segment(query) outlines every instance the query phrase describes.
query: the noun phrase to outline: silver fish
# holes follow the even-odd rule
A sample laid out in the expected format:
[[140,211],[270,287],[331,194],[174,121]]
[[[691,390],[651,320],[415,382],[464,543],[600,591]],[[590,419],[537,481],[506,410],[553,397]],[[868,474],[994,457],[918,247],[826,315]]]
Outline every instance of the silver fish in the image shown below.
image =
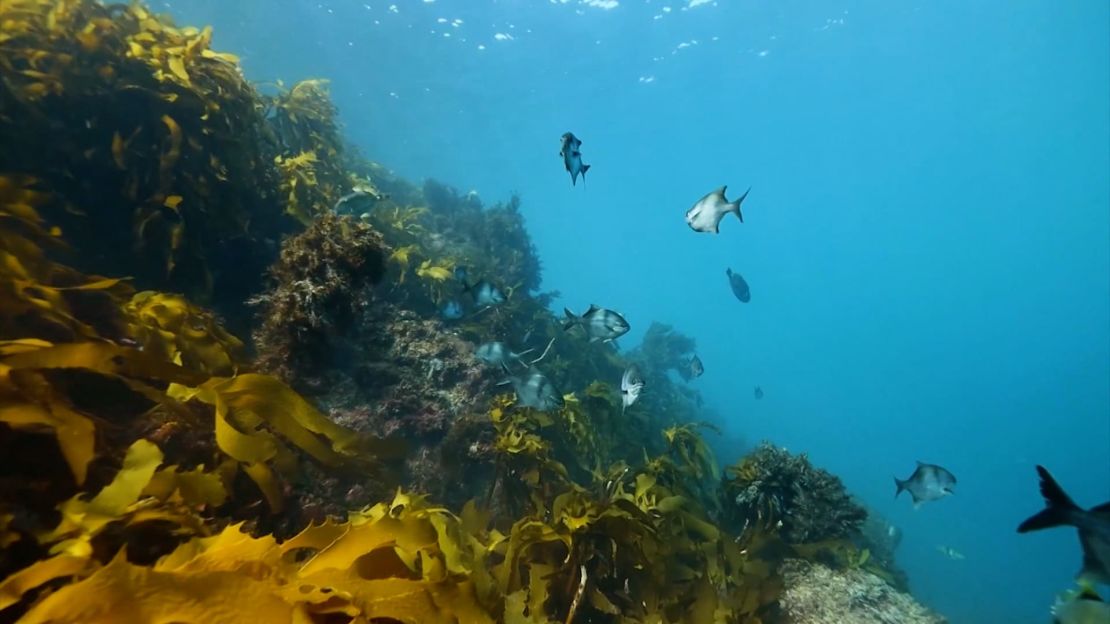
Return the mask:
[[572,132],[565,132],[561,138],[561,149],[559,155],[563,158],[566,169],[571,175],[572,179],[572,186],[576,184],[577,178],[580,174],[585,182],[585,175],[591,166],[582,163],[580,150],[581,142]]
[[956,479],[952,473],[940,466],[918,462],[913,474],[907,480],[900,480],[895,477],[896,489],[896,497],[904,490],[909,492],[913,500],[914,507],[918,508],[922,503],[938,500],[953,493],[953,489],[956,484]]
[[729,280],[730,286],[734,294],[739,301],[746,303],[750,301],[750,290],[748,284],[740,274],[735,272],[729,267],[726,271]]
[[743,224],[743,218],[740,207],[750,191],[750,187],[741,197],[734,202],[728,202],[725,196],[726,185],[722,187],[709,193],[695,203],[686,213],[686,222],[694,231],[708,233],[719,233],[719,224],[724,215],[734,212]]
[[1060,526],[1072,526],[1077,527],[1083,555],[1083,561],[1079,575],[1081,579],[1110,585],[1110,501],[1084,511],[1069,497],[1046,469],[1038,464],[1036,468],[1040,478],[1040,490],[1046,505],[1045,509],[1025,520],[1018,528],[1018,532],[1022,533]]
[[506,383],[511,384],[517,396],[517,401],[520,406],[533,408],[542,411],[546,411],[558,408],[564,405],[563,397],[554,386],[552,382],[535,367],[532,367],[522,375],[510,376]]
[[628,367],[623,373],[620,386],[622,402],[622,412],[635,403],[642,391],[645,385],[643,378],[637,366],[633,364]]
[[944,556],[955,561],[964,560],[965,556],[954,548],[948,546],[938,545],[937,550]]
[[601,341],[611,341],[628,332],[630,327],[627,321],[618,313],[592,304],[584,314],[577,316],[568,309],[564,309],[565,316],[564,329],[566,331],[577,325],[582,326],[589,338],[590,342]]
[[508,365],[521,361],[522,356],[532,351],[531,349],[521,353],[514,353],[505,343],[498,341],[488,342],[478,346],[475,351],[475,358],[488,365],[499,367],[508,367]]
[[492,283],[486,280],[482,280],[472,285],[463,284],[463,292],[469,292],[477,305],[483,308],[493,307],[502,303],[506,300],[506,296],[501,289]]

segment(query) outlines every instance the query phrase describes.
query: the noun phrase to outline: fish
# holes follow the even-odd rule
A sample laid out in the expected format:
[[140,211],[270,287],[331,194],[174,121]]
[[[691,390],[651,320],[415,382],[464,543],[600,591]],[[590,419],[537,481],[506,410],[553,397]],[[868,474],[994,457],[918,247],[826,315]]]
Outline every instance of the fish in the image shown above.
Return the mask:
[[351,211],[357,210],[357,206],[366,202],[376,201],[378,197],[364,190],[358,189],[344,195],[337,200],[333,207],[333,211],[338,214],[342,214],[347,208],[348,203],[352,205]]
[[444,318],[448,320],[457,320],[463,317],[463,309],[460,303],[456,300],[449,300],[444,306],[441,313]]
[[[527,407],[543,411],[547,411],[564,406],[564,400],[562,396],[547,377],[534,366],[528,369],[523,375],[510,375],[506,382],[512,386],[517,396],[517,401],[520,406]],[[508,367],[502,368],[508,372]]]
[[748,284],[740,274],[735,272],[729,267],[726,271],[732,291],[739,301],[746,303],[750,301],[750,290]]
[[946,557],[952,560],[964,560],[965,556],[961,553],[953,548],[946,546],[941,545],[937,546],[938,553],[939,552]]
[[756,386],[754,390],[754,397],[757,401],[758,400],[762,399],[764,396],[764,392],[760,386]]
[[472,285],[468,285],[464,283],[463,292],[470,293],[477,305],[483,308],[487,308],[499,305],[505,301],[506,297],[503,291],[496,285],[486,280],[482,280]]
[[582,326],[589,338],[589,342],[602,341],[609,342],[628,332],[630,327],[627,321],[617,312],[592,304],[582,316],[577,316],[568,309],[564,309],[566,319],[564,323],[564,331],[568,331],[576,325]]
[[453,273],[456,280],[465,287],[468,281],[468,270],[466,266],[459,265],[454,268]]
[[1036,469],[1040,478],[1040,490],[1046,505],[1044,509],[1021,523],[1016,531],[1022,533],[1060,526],[1072,526],[1077,528],[1083,556],[1082,566],[1078,575],[1081,581],[1087,581],[1110,584],[1110,501],[1087,510],[1082,509],[1071,499],[1043,466],[1037,465]]
[[1110,604],[1106,603],[1091,587],[1083,587],[1079,590],[1066,592],[1058,597],[1051,611],[1055,624],[1105,624],[1110,622]]
[[581,142],[572,132],[565,132],[561,138],[561,148],[559,155],[563,158],[566,169],[570,174],[572,178],[572,186],[576,184],[577,177],[581,175],[585,183],[585,173],[590,169],[590,166],[582,163],[580,150]]
[[692,379],[700,377],[704,372],[704,366],[699,357],[695,354],[688,360],[686,368],[678,370],[680,374],[687,382]]
[[952,473],[945,468],[935,465],[923,463],[919,461],[913,474],[907,480],[899,480],[896,476],[894,480],[896,484],[896,497],[904,490],[909,492],[913,500],[914,507],[918,508],[923,503],[937,500],[954,493],[953,489],[956,484],[956,479]]
[[628,367],[623,373],[620,386],[622,402],[622,412],[636,402],[645,385],[645,383],[638,367],[634,364]]
[[740,207],[750,191],[750,187],[736,202],[728,202],[725,196],[726,186],[722,186],[699,199],[686,213],[686,222],[695,232],[710,233],[719,233],[719,224],[725,214],[732,213],[736,214],[742,224],[743,218]]
[[522,353],[514,353],[505,343],[498,341],[488,342],[478,346],[475,351],[475,358],[486,364],[493,366],[505,367],[514,362],[520,362],[522,356],[532,351],[531,349]]

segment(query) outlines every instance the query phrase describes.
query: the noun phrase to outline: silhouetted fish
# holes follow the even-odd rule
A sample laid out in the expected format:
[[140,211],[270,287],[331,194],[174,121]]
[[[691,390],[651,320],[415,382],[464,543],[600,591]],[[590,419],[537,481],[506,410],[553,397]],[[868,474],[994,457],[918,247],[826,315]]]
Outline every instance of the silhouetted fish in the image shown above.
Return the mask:
[[1082,565],[1079,578],[1110,585],[1110,501],[1084,511],[1069,497],[1046,469],[1039,465],[1035,467],[1040,477],[1040,490],[1046,504],[1045,509],[1022,522],[1018,529],[1020,533],[1061,526],[1075,526],[1078,530],[1083,555]]
[[686,213],[686,221],[691,228],[698,232],[719,233],[719,223],[725,214],[735,213],[740,221],[744,222],[740,207],[750,191],[750,187],[736,202],[728,202],[725,196],[726,185],[718,189],[709,193],[695,203]]
[[444,306],[441,313],[444,318],[448,320],[457,320],[463,317],[463,309],[460,303],[455,300],[449,300]]
[[572,179],[572,185],[576,185],[577,177],[581,174],[584,181],[586,172],[589,170],[590,166],[582,163],[580,150],[581,142],[572,132],[567,132],[562,135],[561,139],[562,143],[559,155],[563,158],[566,169],[571,175]]
[[940,466],[918,462],[913,474],[906,480],[894,479],[896,484],[896,497],[904,490],[909,492],[912,497],[915,509],[923,503],[937,500],[952,494],[957,480],[952,473]]
[[690,381],[690,380],[701,376],[704,372],[704,366],[698,355],[693,355],[688,361],[686,367],[678,371],[685,381]]
[[764,392],[760,386],[756,386],[754,390],[754,397],[757,401],[758,400],[762,399],[764,396]]
[[750,302],[750,290],[748,284],[740,274],[735,272],[729,267],[726,271],[732,291],[738,300],[745,303]]

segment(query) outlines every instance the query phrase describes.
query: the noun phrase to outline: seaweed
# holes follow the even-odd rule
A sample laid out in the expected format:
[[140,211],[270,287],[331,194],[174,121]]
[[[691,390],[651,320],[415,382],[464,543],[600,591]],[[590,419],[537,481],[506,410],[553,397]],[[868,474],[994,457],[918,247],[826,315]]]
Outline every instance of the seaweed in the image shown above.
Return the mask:
[[783,449],[764,443],[728,470],[722,485],[722,504],[732,522],[744,527],[753,526],[776,529],[788,543],[799,544],[849,538],[858,532],[868,513],[847,494],[841,480],[824,470],[812,466],[805,455],[793,455]]

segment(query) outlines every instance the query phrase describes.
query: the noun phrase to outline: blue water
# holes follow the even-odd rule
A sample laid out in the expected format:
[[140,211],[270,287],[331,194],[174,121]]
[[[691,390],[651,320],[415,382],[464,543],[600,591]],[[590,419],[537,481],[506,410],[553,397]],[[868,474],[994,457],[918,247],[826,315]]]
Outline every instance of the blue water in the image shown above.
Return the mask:
[[[562,303],[578,310],[593,302],[623,311],[633,325],[629,348],[653,319],[668,323],[697,338],[707,373],[696,382],[727,431],[718,447],[725,462],[762,438],[809,455],[906,532],[899,556],[918,598],[958,622],[1044,623],[1055,592],[1068,588],[1081,558],[1074,531],[1063,529],[1018,536],[1014,527],[1041,506],[1033,465],[1047,465],[1077,501],[1090,506],[1110,499],[1110,4],[1103,0],[726,1],[426,0],[295,2],[178,0],[164,4],[185,23],[212,23],[218,48],[239,53],[252,80],[329,77],[348,135],[372,157],[412,180],[434,177],[493,202],[517,192],[544,263],[545,287],[563,292]],[[914,511],[906,498],[894,500],[892,476],[912,473],[915,459],[943,464],[958,476],[957,495]],[[735,194],[752,185],[743,224],[728,216],[718,236],[693,234],[682,221],[685,210],[700,196],[723,183]],[[580,136],[589,179],[573,188],[558,156],[559,136],[569,130]],[[726,284],[725,267],[740,271],[752,286],[751,304],[737,303]],[[938,544],[965,553],[963,562],[941,557]],[[767,393],[758,404],[751,395],[756,383]]]

